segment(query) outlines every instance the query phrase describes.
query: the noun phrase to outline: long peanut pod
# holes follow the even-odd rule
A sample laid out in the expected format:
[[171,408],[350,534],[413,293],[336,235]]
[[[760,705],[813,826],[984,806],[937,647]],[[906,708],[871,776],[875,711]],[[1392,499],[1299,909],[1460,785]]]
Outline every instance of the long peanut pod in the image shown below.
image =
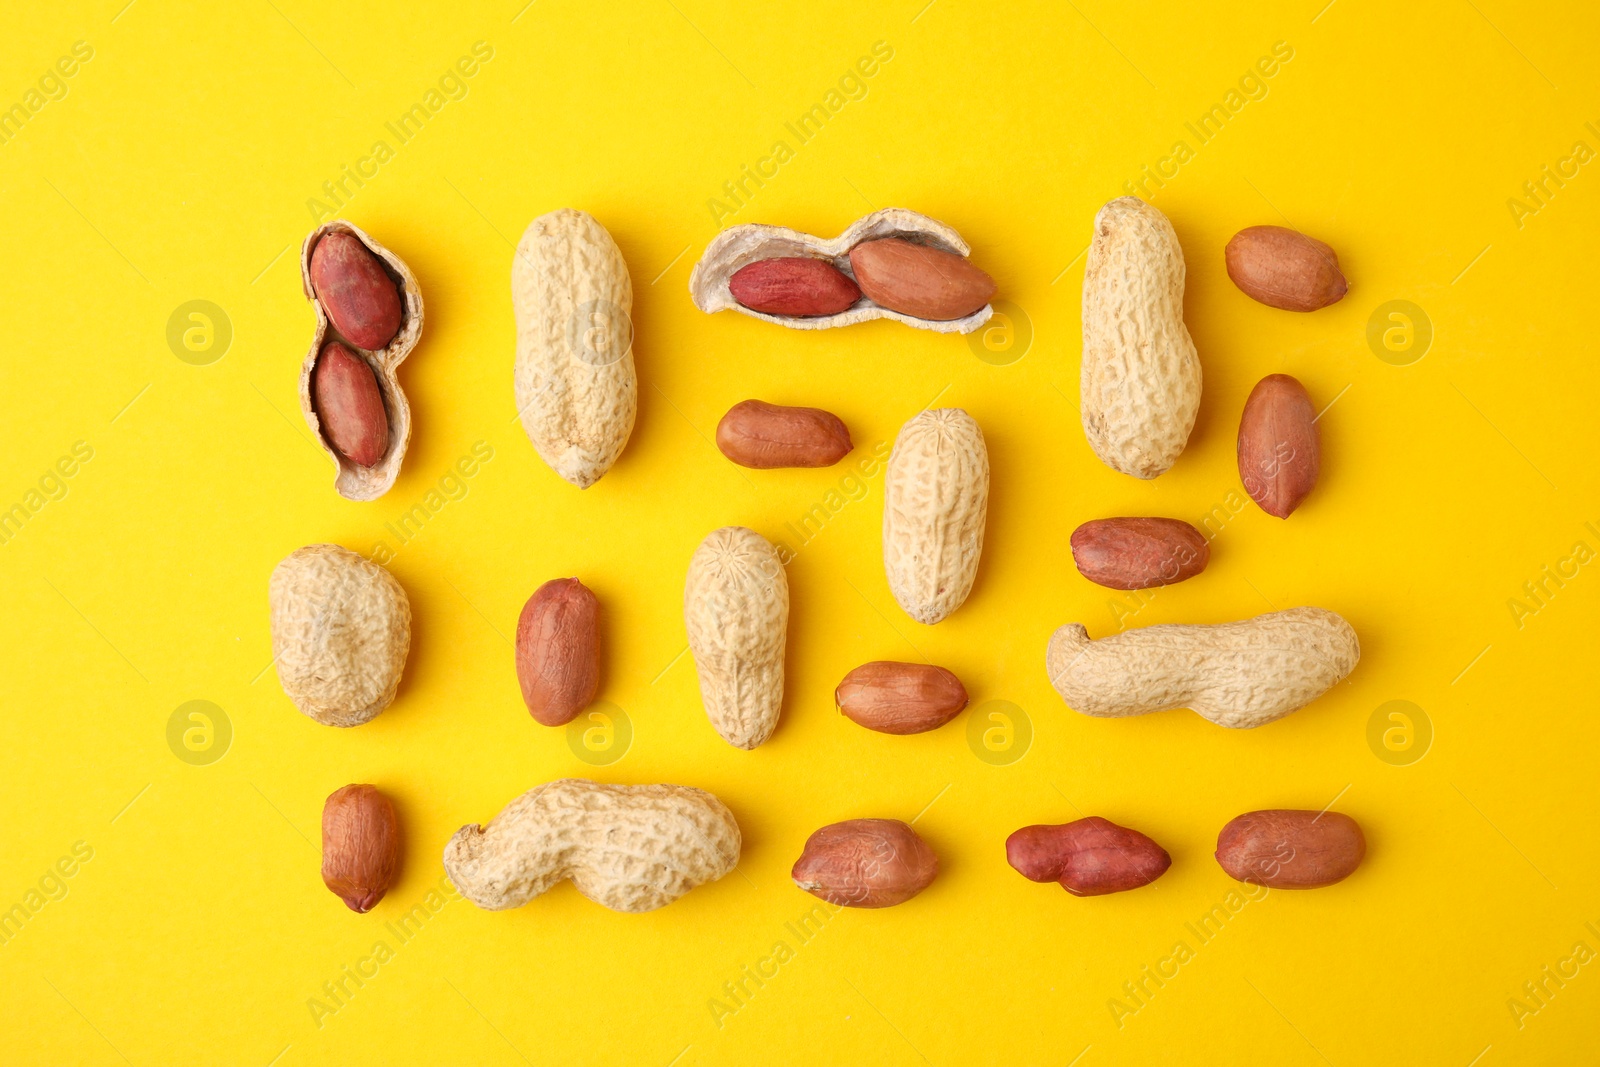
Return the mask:
[[775,548],[755,531],[742,527],[723,527],[707,536],[692,556],[685,584],[684,610],[688,642],[696,666],[705,710],[714,728],[730,745],[752,750],[770,737],[780,717],[784,683],[784,657],[789,606],[787,579]]
[[517,326],[515,393],[518,412],[527,435],[541,458],[561,477],[580,488],[588,488],[608,471],[625,447],[636,419],[637,387],[632,350],[632,288],[625,261],[608,232],[587,213],[562,208],[534,219],[523,235],[512,265],[512,294]]
[[1047,648],[1047,667],[1052,685],[1072,709],[1096,717],[1119,717],[1187,707],[1218,725],[1245,729],[1271,722],[1309,704],[1350,674],[1360,657],[1357,634],[1341,616],[1321,608],[1301,607],[1218,625],[1156,625],[1092,641],[1082,624],[1065,624],[1052,635]]
[[1135,197],[1121,197],[1106,204],[1096,216],[1085,268],[1082,317],[1081,417],[1091,450],[1112,469],[1143,479],[1155,478],[1171,467],[1185,447],[1196,418],[1201,391],[1201,366],[1182,317],[1186,269],[1181,247],[1169,221],[1159,210]]
[[635,913],[662,907],[699,885],[722,877],[738,865],[742,835],[730,810],[710,792],[674,785],[613,786],[582,779],[561,779],[538,787],[513,800],[487,826],[469,825],[456,832],[444,850],[444,868],[462,895],[484,910],[517,908],[568,877],[585,897],[615,911]]
[[883,537],[884,562],[888,584],[899,605],[916,621],[934,625],[963,605],[973,585],[983,547],[991,470],[982,430],[969,413],[959,408],[924,410],[904,424],[897,437],[886,468]]

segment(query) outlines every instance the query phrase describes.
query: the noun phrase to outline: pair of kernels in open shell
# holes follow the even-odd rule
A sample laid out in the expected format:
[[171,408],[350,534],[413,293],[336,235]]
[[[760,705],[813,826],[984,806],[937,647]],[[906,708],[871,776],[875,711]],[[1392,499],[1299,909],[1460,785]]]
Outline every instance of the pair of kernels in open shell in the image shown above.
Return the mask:
[[884,561],[888,584],[899,605],[916,621],[934,625],[963,605],[973,585],[983,547],[990,477],[989,461],[983,434],[976,421],[962,408],[924,410],[902,426],[886,466],[883,530]]
[[1182,317],[1186,269],[1181,247],[1169,221],[1159,210],[1135,197],[1121,197],[1105,205],[1096,216],[1085,268],[1082,316],[1081,417],[1088,442],[1097,456],[1112,469],[1144,480],[1157,477],[1171,467],[1186,446],[1197,415],[1201,392],[1201,365]]
[[966,258],[971,248],[953,228],[917,212],[901,208],[885,208],[857,220],[835,239],[825,239],[784,227],[760,224],[746,224],[727,228],[712,240],[691,273],[689,288],[694,304],[707,314],[729,309],[769,322],[796,329],[817,330],[885,318],[923,329],[946,333],[971,333],[994,314],[990,303],[956,319],[925,319],[886,307],[863,295],[853,305],[833,314],[806,316],[770,314],[744,306],[735,298],[729,282],[740,269],[757,262],[785,258],[816,259],[830,264],[853,281],[858,280],[849,255],[852,247],[892,237]]
[[[303,242],[301,257],[302,289],[315,310],[314,338],[302,366],[299,383],[300,408],[316,440],[337,466],[335,490],[346,499],[361,501],[376,499],[391,489],[399,473],[411,437],[411,415],[408,401],[398,381],[398,367],[418,344],[424,323],[423,300],[415,277],[404,262],[356,226],[344,220],[334,220],[318,226]],[[355,462],[338,448],[325,418],[331,413],[319,411],[314,376],[329,344],[337,343],[371,372],[381,401],[386,428],[378,456],[371,465]],[[358,268],[375,265],[382,273],[381,280],[374,276],[371,283],[393,285],[399,300],[399,321],[393,333],[384,341],[382,332],[367,337],[361,323],[340,327],[324,301],[339,298],[325,289],[320,295],[313,279],[313,261],[319,245],[330,236],[337,242],[355,241],[357,245],[344,247],[346,261]],[[357,378],[364,372],[352,366],[347,369]],[[362,347],[362,339],[378,347]]]
[[625,261],[609,233],[590,214],[562,208],[534,219],[521,238],[512,264],[512,295],[518,335],[514,382],[517,411],[527,435],[541,459],[566,481],[585,489],[599,480],[615,463],[631,435],[637,410],[637,384],[633,357],[632,288]]
[[704,707],[713,726],[722,737],[737,748],[753,749],[768,739],[776,727],[781,712],[784,684],[784,658],[789,608],[788,586],[782,563],[774,547],[757,532],[743,527],[726,527],[710,533],[692,555],[686,579],[684,609],[688,642],[697,670]]
[[317,543],[294,551],[274,568],[269,585],[270,625],[275,667],[285,692],[303,713],[322,724],[345,727],[360,725],[379,715],[395,698],[410,646],[411,618],[408,598],[399,583],[386,569],[341,546]]

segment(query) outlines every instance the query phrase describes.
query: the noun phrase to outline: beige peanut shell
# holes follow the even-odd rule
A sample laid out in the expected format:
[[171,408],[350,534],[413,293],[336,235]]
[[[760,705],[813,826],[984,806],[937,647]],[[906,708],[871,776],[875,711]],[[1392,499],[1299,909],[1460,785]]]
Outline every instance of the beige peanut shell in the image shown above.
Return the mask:
[[704,707],[712,725],[730,745],[752,750],[770,737],[780,717],[784,684],[784,658],[789,607],[787,579],[775,548],[759,534],[745,527],[724,527],[709,534],[692,555],[686,580],[684,607],[688,643],[696,666]]
[[1155,478],[1171,467],[1186,445],[1197,415],[1201,391],[1201,366],[1182,316],[1186,270],[1182,250],[1170,222],[1159,210],[1135,197],[1121,197],[1106,204],[1096,215],[1083,286],[1083,345],[1081,375],[1081,417],[1091,450],[1112,469],[1143,479]]
[[708,245],[692,272],[689,286],[694,305],[708,314],[731,309],[762,320],[795,329],[820,330],[883,318],[937,332],[966,334],[974,331],[990,318],[994,310],[988,304],[962,318],[950,320],[923,319],[886,308],[863,296],[855,305],[837,314],[811,317],[773,315],[742,306],[732,295],[728,280],[741,268],[753,262],[782,257],[824,258],[854,280],[855,276],[848,252],[861,243],[893,236],[967,257],[971,248],[953,228],[917,212],[901,208],[885,208],[859,219],[836,238],[825,239],[784,227],[761,224],[743,224],[723,230]]
[[738,865],[742,834],[730,810],[710,792],[676,785],[608,785],[582,779],[562,779],[537,787],[512,801],[486,825],[465,825],[445,846],[443,858],[447,873],[461,894],[482,909],[501,910],[519,907],[569,877],[583,896],[617,912],[639,913],[665,906],[701,884],[721,878]]
[[1353,628],[1337,613],[1314,607],[1300,607],[1224,624],[1206,625],[1167,624],[1135,629],[1094,641],[1080,623],[1062,626],[1049,638],[1046,667],[1052,684],[1071,709],[1094,717],[1120,717],[1187,707],[1214,723],[1231,728],[1250,728],[1269,723],[1311,703],[1349,675],[1359,661],[1359,643]]
[[[319,446],[331,457],[337,469],[335,489],[344,498],[356,501],[377,499],[391,488],[399,473],[411,436],[410,406],[398,382],[398,367],[418,344],[424,321],[423,302],[417,280],[405,263],[355,225],[341,219],[319,225],[303,241],[301,257],[302,289],[313,307],[315,318],[314,335],[300,372],[299,394],[302,413]],[[402,318],[399,330],[383,349],[364,350],[340,334],[317,298],[311,280],[311,260],[316,243],[329,233],[351,234],[372,253],[401,292]],[[312,373],[326,341],[339,340],[373,369],[383,401],[388,424],[388,445],[378,462],[368,468],[349,461],[333,447],[321,425],[313,402]]]
[[612,467],[631,435],[637,410],[637,383],[632,350],[632,287],[625,261],[609,233],[591,215],[572,209],[560,209],[533,219],[522,237],[512,264],[512,295],[517,328],[517,353],[514,379],[516,406],[523,426],[537,453],[559,476],[582,489],[594,484]]
[[921,411],[901,428],[887,464],[883,534],[885,568],[889,586],[898,603],[915,620],[929,625],[939,622],[962,605],[971,591],[983,547],[990,476],[989,462],[983,434],[975,420],[961,408],[946,408]]
[[269,583],[270,623],[275,667],[285,692],[304,714],[325,725],[350,727],[372,720],[393,701],[410,647],[411,617],[407,593],[387,570],[338,545],[318,544],[297,549],[275,567]]

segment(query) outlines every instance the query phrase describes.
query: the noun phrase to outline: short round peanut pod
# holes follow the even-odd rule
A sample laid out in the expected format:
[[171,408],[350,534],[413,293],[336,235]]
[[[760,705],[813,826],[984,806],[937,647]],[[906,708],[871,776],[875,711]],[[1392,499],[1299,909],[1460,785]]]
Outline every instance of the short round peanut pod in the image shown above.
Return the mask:
[[983,434],[975,420],[961,408],[925,410],[903,425],[887,463],[883,528],[884,559],[888,584],[899,605],[915,620],[929,625],[939,622],[962,605],[972,589],[983,547],[990,477],[989,461]]
[[411,630],[410,604],[402,587],[387,570],[340,546],[319,543],[296,550],[275,567],[269,585],[271,632],[275,666],[284,691],[303,713],[322,724],[345,727],[360,725],[377,716],[394,700],[409,649]]

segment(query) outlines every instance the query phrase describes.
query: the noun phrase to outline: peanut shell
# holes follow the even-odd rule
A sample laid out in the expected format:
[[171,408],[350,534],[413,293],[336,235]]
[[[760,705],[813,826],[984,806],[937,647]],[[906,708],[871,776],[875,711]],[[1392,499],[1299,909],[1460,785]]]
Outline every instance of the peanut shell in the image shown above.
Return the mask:
[[444,869],[463,896],[482,909],[501,910],[519,907],[570,877],[581,895],[616,912],[641,913],[667,905],[697,886],[720,878],[738,866],[742,842],[738,824],[726,806],[709,792],[678,785],[608,785],[582,779],[562,779],[537,787],[512,801],[486,825],[466,825],[451,838],[444,850]]
[[615,463],[631,435],[637,411],[637,384],[632,348],[632,286],[625,261],[609,233],[591,215],[572,209],[560,209],[533,219],[522,237],[512,264],[512,295],[517,327],[517,352],[514,381],[517,409],[524,429],[541,459],[565,480],[582,489],[596,483]]
[[270,623],[275,666],[284,691],[303,713],[322,724],[345,727],[360,725],[375,717],[394,700],[409,650],[411,621],[408,597],[389,571],[338,545],[318,544],[297,549],[275,567],[269,585]]
[[971,591],[983,547],[990,476],[989,461],[982,431],[974,419],[960,408],[921,411],[901,428],[887,464],[883,529],[884,558],[888,584],[899,605],[916,621],[934,625],[961,606]]
[[830,315],[789,316],[764,313],[741,305],[729,289],[730,278],[743,267],[758,261],[791,257],[825,259],[855,281],[848,252],[857,244],[883,238],[900,238],[965,257],[971,249],[955,230],[931,218],[903,208],[885,208],[857,220],[835,239],[825,239],[787,228],[761,224],[743,224],[723,230],[709,244],[691,273],[689,285],[692,300],[701,311],[713,313],[729,309],[794,329],[817,330],[885,318],[923,329],[946,333],[971,333],[989,319],[994,311],[988,304],[961,318],[950,320],[925,319],[886,308],[865,297],[845,310]]
[[1133,196],[1111,200],[1096,215],[1083,283],[1081,397],[1081,417],[1091,450],[1112,469],[1143,479],[1155,478],[1171,467],[1185,447],[1197,416],[1201,391],[1201,367],[1182,315],[1186,268],[1181,247],[1169,221],[1158,209]]
[[1272,722],[1314,701],[1351,673],[1359,659],[1359,644],[1353,628],[1336,613],[1315,607],[1300,607],[1229,623],[1210,625],[1167,624],[1134,629],[1093,641],[1080,623],[1062,626],[1049,639],[1046,665],[1052,685],[1072,710],[1095,717],[1120,717],[1187,707],[1211,721],[1229,728],[1250,728]]
[[769,738],[778,723],[783,699],[785,650],[789,603],[787,579],[775,548],[759,534],[745,527],[725,527],[710,533],[692,555],[686,580],[684,608],[688,642],[696,666],[705,710],[714,728],[730,745],[751,750]]
[[[299,391],[302,413],[319,446],[331,457],[337,469],[335,489],[343,498],[358,501],[377,499],[390,489],[398,476],[411,436],[410,406],[398,380],[398,367],[417,345],[424,325],[423,302],[417,280],[405,263],[359,228],[344,220],[332,220],[317,227],[304,240],[301,253],[302,291],[313,306],[315,318],[314,335],[301,369]],[[366,350],[338,332],[317,295],[311,279],[311,264],[315,246],[324,236],[337,233],[353,237],[371,253],[398,288],[403,313],[398,331],[380,350]],[[317,413],[312,376],[326,342],[337,339],[372,369],[382,398],[387,421],[387,446],[376,463],[364,467],[341,454],[331,443]]]

